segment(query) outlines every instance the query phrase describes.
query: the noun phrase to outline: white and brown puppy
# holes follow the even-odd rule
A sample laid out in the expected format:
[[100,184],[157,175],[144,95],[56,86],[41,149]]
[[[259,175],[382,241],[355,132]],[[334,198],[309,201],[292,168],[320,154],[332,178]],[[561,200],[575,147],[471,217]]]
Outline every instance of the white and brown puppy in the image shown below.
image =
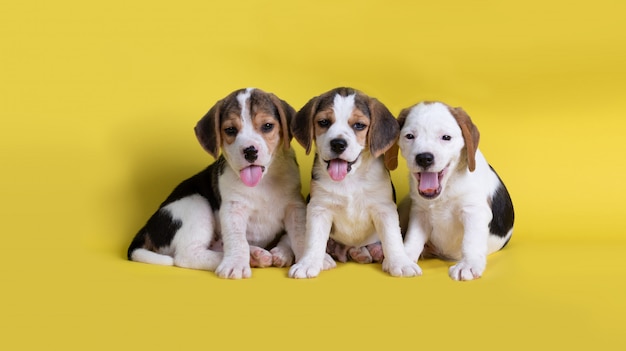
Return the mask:
[[397,142],[399,123],[381,102],[351,88],[337,88],[312,99],[297,113],[291,127],[295,138],[305,149],[308,154],[315,143],[316,151],[312,174],[310,200],[307,206],[307,217],[304,255],[290,269],[289,276],[295,278],[309,278],[318,276],[321,270],[334,267],[336,263],[325,253],[329,237],[339,243],[367,251],[364,246],[381,240],[384,255],[383,270],[394,276],[415,276],[421,273],[417,264],[409,259],[404,250],[389,171],[385,166],[382,155]]
[[481,277],[486,266],[487,255],[503,248],[512,235],[514,216],[513,206],[509,193],[501,180],[485,159],[478,148],[479,131],[462,108],[453,108],[439,102],[424,102],[403,110],[397,119],[402,127],[398,144],[412,175],[410,179],[410,195],[398,207],[405,232],[405,248],[411,260],[416,261],[421,255],[459,261],[449,269],[449,276],[455,280],[471,280]]
[[[294,257],[291,244],[303,244],[306,210],[301,191],[300,175],[294,152],[290,147],[291,136],[288,124],[295,113],[294,109],[271,93],[249,88],[236,91],[216,103],[196,125],[195,130],[198,139],[203,148],[217,160],[209,167],[178,185],[132,241],[128,250],[128,258],[133,261],[213,271],[220,277],[237,279],[251,277],[251,264],[256,267],[292,265]],[[216,249],[218,242],[223,245],[223,249]]]

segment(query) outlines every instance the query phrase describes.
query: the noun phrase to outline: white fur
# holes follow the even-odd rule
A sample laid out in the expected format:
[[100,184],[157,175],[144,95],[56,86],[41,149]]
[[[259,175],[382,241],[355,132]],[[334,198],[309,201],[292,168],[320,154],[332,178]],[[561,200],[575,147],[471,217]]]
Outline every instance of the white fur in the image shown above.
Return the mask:
[[[487,199],[491,197],[500,184],[498,177],[491,169],[480,151],[476,152],[476,170],[470,172],[464,159],[464,140],[459,126],[446,105],[439,103],[422,104],[412,107],[400,132],[399,146],[410,171],[410,198],[405,199],[400,206],[401,217],[407,212],[406,207],[411,206],[405,238],[405,249],[410,259],[417,262],[427,242],[433,247],[437,256],[458,261],[449,271],[450,277],[457,280],[471,280],[481,276],[485,268],[487,255],[502,248],[512,233],[512,229],[504,239],[490,234],[488,226],[492,218],[492,212]],[[418,182],[414,174],[423,170],[415,162],[416,155],[426,152],[433,153],[435,161],[428,171],[438,172],[448,168],[440,182],[442,191],[436,199],[425,199],[417,192]],[[449,135],[451,140],[443,140],[442,135]]]
[[[285,149],[281,143],[271,154],[265,140],[253,129],[250,112],[247,105],[252,90],[248,89],[236,97],[242,112],[243,127],[232,144],[227,146],[222,145],[222,152],[228,164],[218,179],[218,186],[222,201],[219,210],[212,209],[207,199],[198,194],[185,197],[169,204],[158,210],[168,212],[174,220],[182,223],[169,245],[155,252],[143,248],[135,249],[130,256],[133,261],[214,271],[219,277],[236,279],[251,277],[250,258],[269,260],[269,265],[286,266],[293,264],[294,254],[299,258],[303,250],[306,206],[301,194],[300,176],[293,149]],[[254,187],[246,187],[239,177],[239,171],[250,164],[243,156],[243,148],[253,145],[258,149],[258,158],[253,164],[266,167],[262,180]],[[268,251],[262,248],[271,243],[283,230],[287,233],[274,248]],[[221,234],[223,252],[209,249],[214,247],[217,234]]]
[[[315,142],[318,159],[315,163],[313,171],[320,178],[312,180],[312,197],[307,207],[306,244],[303,258],[291,267],[288,275],[293,278],[309,278],[318,276],[321,270],[334,267],[335,263],[325,252],[329,236],[341,243],[358,247],[373,243],[380,239],[385,256],[382,268],[394,276],[413,276],[421,274],[418,266],[408,258],[403,248],[396,205],[393,201],[390,176],[384,165],[382,157],[373,158],[366,146],[358,144],[356,134],[347,122],[354,108],[354,95],[343,97],[337,94],[334,99],[335,120],[325,133],[318,136]],[[330,149],[330,141],[340,136],[348,142],[348,148],[338,157],[351,162],[356,160],[347,176],[341,181],[333,181],[326,169],[327,165],[324,161],[337,157]]]
[[[304,232],[304,215],[305,207],[300,194],[300,186],[299,179],[294,179],[294,172],[298,172],[297,165],[293,162],[288,161],[289,157],[293,157],[293,150],[284,151],[281,145],[274,156],[273,166],[268,168],[261,183],[252,188],[242,186],[237,174],[232,169],[226,168],[220,182],[220,192],[222,196],[222,205],[219,212],[224,249],[224,259],[215,271],[218,276],[235,278],[250,277],[249,254],[252,246],[263,247],[270,243],[283,227],[291,237],[283,237],[283,240],[291,240],[297,256],[302,249],[296,249],[303,245],[303,239],[294,237]],[[282,242],[274,252],[284,256],[292,253],[284,251],[288,242]],[[286,257],[282,257],[287,261],[291,261]]]

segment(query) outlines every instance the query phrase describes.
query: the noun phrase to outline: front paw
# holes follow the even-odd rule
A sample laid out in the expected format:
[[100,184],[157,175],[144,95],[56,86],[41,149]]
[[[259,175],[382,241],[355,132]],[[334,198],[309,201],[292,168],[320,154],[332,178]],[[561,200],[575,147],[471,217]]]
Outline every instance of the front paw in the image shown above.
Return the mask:
[[336,267],[336,263],[334,259],[328,254],[325,254],[322,270],[328,270],[332,269]]
[[288,272],[289,277],[298,279],[309,278],[313,278],[318,276],[321,270],[325,268],[324,266],[329,263],[325,260],[320,262],[314,262],[311,260],[304,259],[290,267],[289,274]]
[[217,268],[215,272],[218,277],[223,278],[235,279],[250,278],[251,276],[251,268],[249,262],[249,258],[247,257],[243,259],[235,258],[224,258]]
[[460,281],[465,281],[477,279],[481,277],[487,263],[483,260],[463,260],[449,268],[449,275],[453,280]]
[[422,272],[421,268],[415,262],[411,261],[408,257],[400,259],[393,259],[386,257],[383,261],[382,267],[384,271],[395,277],[408,277],[421,276]]

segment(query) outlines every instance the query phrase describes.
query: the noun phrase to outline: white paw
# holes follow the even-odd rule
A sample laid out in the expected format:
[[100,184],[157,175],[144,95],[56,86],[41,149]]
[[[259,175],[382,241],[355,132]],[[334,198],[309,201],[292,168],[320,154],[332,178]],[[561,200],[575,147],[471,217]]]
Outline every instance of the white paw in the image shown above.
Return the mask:
[[400,258],[391,259],[386,257],[383,261],[382,267],[384,271],[395,277],[408,277],[421,276],[422,272],[421,268],[413,261],[408,258],[398,259]]
[[409,259],[413,262],[417,262],[419,259],[422,250],[418,250],[408,249],[405,248],[405,251]]
[[288,272],[289,277],[298,279],[307,278],[313,278],[318,276],[320,272],[323,268],[323,262],[314,263],[309,260],[304,260],[304,259],[290,267],[289,274]]
[[244,259],[234,258],[224,258],[215,271],[216,275],[222,278],[236,279],[249,278],[251,277],[251,270],[248,256]]
[[272,257],[272,266],[277,267],[285,267],[289,266],[293,263],[294,257],[293,253],[291,250],[280,247],[275,247],[270,250]]
[[462,281],[472,280],[480,278],[485,268],[486,263],[484,261],[478,260],[471,261],[467,260],[463,260],[458,263],[450,267],[449,271],[449,275],[453,280]]
[[332,269],[336,267],[336,263],[332,257],[328,254],[325,254],[322,270],[328,270]]

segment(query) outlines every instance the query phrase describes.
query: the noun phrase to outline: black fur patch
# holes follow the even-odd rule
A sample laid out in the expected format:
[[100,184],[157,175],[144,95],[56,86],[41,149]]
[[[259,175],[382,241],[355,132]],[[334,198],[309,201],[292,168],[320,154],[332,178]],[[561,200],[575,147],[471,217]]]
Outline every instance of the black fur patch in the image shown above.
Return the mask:
[[491,205],[493,217],[489,225],[490,233],[500,237],[505,237],[514,225],[514,210],[512,201],[508,191],[500,179],[500,185],[495,191],[491,200]]
[[129,260],[133,251],[138,248],[142,248],[153,250],[169,245],[177,231],[182,225],[181,221],[173,219],[170,213],[162,208],[173,202],[192,195],[198,194],[207,199],[213,210],[219,210],[221,203],[221,198],[218,187],[218,177],[223,174],[226,163],[225,157],[221,156],[215,162],[199,173],[179,184],[160,206],[158,211],[149,219],[143,228],[139,230],[129,247],[127,255]]
[[226,161],[222,154],[215,162],[199,173],[179,184],[162,204],[160,207],[163,207],[170,203],[174,202],[188,196],[198,194],[206,198],[209,202],[213,210],[219,210],[221,203],[221,198],[218,187],[218,179],[221,174],[223,174]]

